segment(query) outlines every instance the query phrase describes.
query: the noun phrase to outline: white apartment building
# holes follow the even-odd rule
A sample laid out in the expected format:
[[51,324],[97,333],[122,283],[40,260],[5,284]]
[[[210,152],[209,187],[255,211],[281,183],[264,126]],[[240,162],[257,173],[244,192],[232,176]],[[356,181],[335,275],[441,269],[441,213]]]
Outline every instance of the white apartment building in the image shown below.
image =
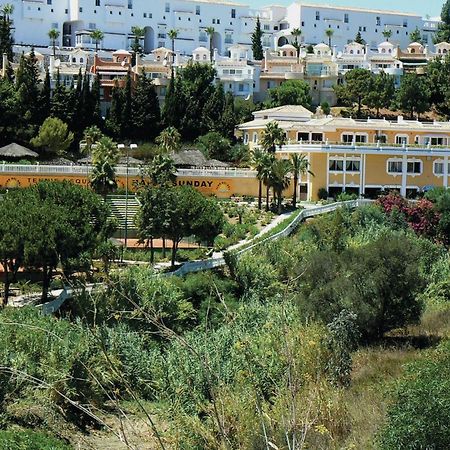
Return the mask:
[[356,35],[359,31],[362,37],[371,49],[376,49],[379,42],[383,41],[383,30],[389,30],[393,33],[389,40],[395,45],[404,48],[410,43],[409,33],[418,28],[426,44],[432,45],[432,36],[437,29],[438,20],[425,20],[419,15],[394,11],[338,6],[328,6],[303,3],[294,3],[286,8],[285,23],[281,24],[277,45],[284,45],[290,38],[290,31],[294,28],[300,28],[302,32],[302,41],[306,44],[316,44],[322,42],[328,43],[326,32],[329,29],[333,30],[332,45],[342,50],[345,45],[354,41]]
[[431,45],[431,37],[437,26],[437,21],[425,20],[414,14],[376,10],[294,3],[290,6],[268,6],[255,11],[243,4],[224,0],[8,0],[15,8],[13,13],[15,41],[18,45],[39,47],[43,49],[51,44],[46,33],[53,28],[61,32],[58,46],[91,49],[96,47],[89,34],[94,28],[103,31],[105,36],[99,47],[109,50],[128,48],[132,40],[131,27],[137,26],[146,30],[142,43],[146,54],[159,47],[171,47],[168,31],[175,28],[179,33],[174,46],[177,53],[189,55],[198,47],[209,47],[209,38],[205,28],[214,26],[213,47],[222,55],[226,55],[233,45],[251,46],[251,35],[254,30],[257,17],[260,18],[263,31],[263,46],[274,49],[292,41],[291,29],[302,28],[302,42],[310,45],[328,41],[325,32],[328,28],[333,30],[332,44],[341,49],[355,38],[356,33],[360,31],[363,38],[371,48],[375,49],[377,44],[382,41],[382,31],[387,28],[393,32],[390,41],[404,48],[409,42],[409,33],[418,27],[426,41]]

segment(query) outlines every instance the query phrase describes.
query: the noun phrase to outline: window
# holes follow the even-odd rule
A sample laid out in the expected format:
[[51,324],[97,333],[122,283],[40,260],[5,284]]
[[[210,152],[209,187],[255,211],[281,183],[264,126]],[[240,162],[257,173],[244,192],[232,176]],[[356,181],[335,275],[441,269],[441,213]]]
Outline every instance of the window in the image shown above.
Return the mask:
[[236,9],[231,9],[231,18],[234,18],[232,19],[236,18]]
[[270,25],[268,24],[264,24],[263,29],[266,31],[270,31]]
[[443,175],[444,173],[444,163],[442,162],[434,162],[433,169],[434,174],[437,175]]
[[201,11],[201,10],[200,6],[196,6],[196,15],[200,15]]
[[297,139],[299,141],[309,141],[309,133],[307,132],[298,132]]
[[355,134],[355,143],[367,143],[367,135],[365,134]]
[[342,172],[343,170],[343,160],[330,160],[329,163],[329,170],[333,172]]
[[404,19],[403,22],[403,27],[406,28],[408,27],[408,23],[407,19]]
[[101,0],[95,0],[95,6],[101,6],[100,1]]
[[346,13],[344,15],[344,23],[349,23],[349,15],[350,14]]
[[422,172],[422,162],[420,161],[408,161],[407,164],[407,173],[410,174],[421,174]]
[[447,138],[443,137],[425,137],[424,139],[424,143],[425,145],[442,146],[447,145]]
[[349,172],[359,172],[360,170],[360,161],[358,160],[347,160],[346,163],[346,171]]
[[376,26],[381,26],[381,17],[377,16],[376,19]]
[[133,9],[133,0],[128,0],[128,9]]
[[258,134],[255,132],[253,134],[253,143],[256,143],[257,141]]
[[47,5],[52,5],[52,0],[47,0]]
[[395,141],[396,139],[396,144],[400,145],[404,145],[408,144],[408,136],[402,135],[396,135]]
[[165,11],[166,13],[170,12],[170,3],[166,2],[165,5]]
[[398,160],[392,160],[388,161],[388,170],[387,168],[388,173],[396,174],[401,173],[402,173],[402,161]]
[[345,143],[352,143],[353,141],[353,136],[354,138],[353,134],[343,134],[342,137],[342,142]]
[[320,20],[320,11],[316,11],[315,13],[316,21]]
[[323,140],[323,134],[321,133],[312,133],[311,137],[311,141],[316,142],[322,142]]

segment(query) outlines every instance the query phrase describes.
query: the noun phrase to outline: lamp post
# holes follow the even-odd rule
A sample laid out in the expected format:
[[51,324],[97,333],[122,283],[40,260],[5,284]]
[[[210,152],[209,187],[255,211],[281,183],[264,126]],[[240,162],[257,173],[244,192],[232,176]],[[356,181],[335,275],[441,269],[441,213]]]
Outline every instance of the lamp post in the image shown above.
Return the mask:
[[[125,195],[125,216],[124,239],[124,249],[127,249],[128,233],[128,191],[129,169],[129,150],[137,148],[137,144],[124,145],[126,144],[118,144],[118,148],[121,150],[126,149],[126,172]],[[122,260],[123,258],[123,251],[122,253]]]

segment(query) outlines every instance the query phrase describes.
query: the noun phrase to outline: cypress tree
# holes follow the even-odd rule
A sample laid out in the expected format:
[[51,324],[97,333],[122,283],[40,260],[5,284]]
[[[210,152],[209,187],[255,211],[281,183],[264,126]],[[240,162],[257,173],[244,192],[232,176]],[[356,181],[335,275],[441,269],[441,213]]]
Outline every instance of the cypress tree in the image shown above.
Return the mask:
[[117,137],[122,137],[122,124],[124,101],[123,90],[116,84],[112,91],[111,106],[109,110],[107,123],[106,125],[111,134]]
[[255,29],[252,35],[252,46],[253,56],[255,60],[262,60],[264,56],[263,48],[262,43],[262,37],[263,33],[262,32],[260,20],[258,15]]
[[100,101],[100,83],[98,75],[95,75],[91,90],[91,95],[90,93],[91,101],[91,108],[92,108],[90,113],[92,118],[92,124],[99,126],[103,124]]
[[177,93],[175,78],[174,74],[172,69],[171,78],[167,89],[164,103],[162,116],[165,128],[172,126],[178,129],[180,124],[179,109],[179,99]]
[[146,140],[155,138],[159,134],[160,120],[160,109],[159,102],[152,80],[147,77],[144,72],[143,74],[139,76],[133,95],[132,102],[132,127],[133,137],[140,140]]
[[50,76],[48,68],[47,70],[42,89],[39,96],[40,114],[39,124],[43,123],[46,118],[50,116],[51,108],[51,83]]
[[132,89],[132,80],[130,71],[128,71],[126,79],[126,84],[123,93],[123,97],[124,101],[122,113],[122,118],[121,123],[122,121],[121,131],[122,129],[121,137],[129,137],[131,133],[132,115],[132,98],[133,94]]
[[2,68],[3,61],[2,56],[5,52],[9,61],[12,61],[13,57],[13,46],[14,42],[11,30],[12,30],[12,21],[8,13],[4,10],[2,17],[0,19],[0,68]]

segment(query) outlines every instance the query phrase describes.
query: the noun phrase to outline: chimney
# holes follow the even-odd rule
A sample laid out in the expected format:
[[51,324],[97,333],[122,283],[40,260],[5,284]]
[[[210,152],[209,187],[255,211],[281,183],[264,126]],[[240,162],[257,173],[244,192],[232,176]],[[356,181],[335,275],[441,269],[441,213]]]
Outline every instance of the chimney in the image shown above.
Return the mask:
[[213,57],[213,61],[217,61],[218,60],[219,52],[218,54],[218,49],[216,48],[214,48]]

